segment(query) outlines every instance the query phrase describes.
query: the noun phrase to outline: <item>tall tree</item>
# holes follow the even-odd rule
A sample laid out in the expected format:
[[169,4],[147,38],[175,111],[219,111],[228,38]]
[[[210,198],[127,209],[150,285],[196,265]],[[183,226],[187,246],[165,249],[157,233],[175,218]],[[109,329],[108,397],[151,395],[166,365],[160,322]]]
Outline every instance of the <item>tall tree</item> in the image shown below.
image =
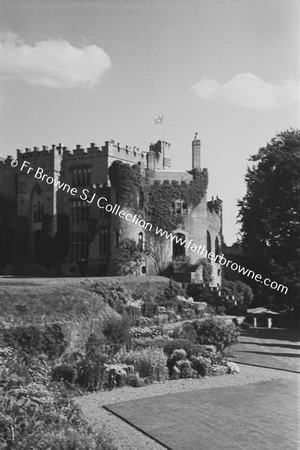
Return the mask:
[[260,148],[257,154],[250,157],[250,161],[254,163],[252,167],[247,169],[245,180],[247,188],[247,192],[243,199],[238,202],[239,210],[239,220],[241,227],[242,244],[247,253],[251,257],[256,270],[266,277],[288,287],[288,294],[284,294],[268,288],[263,288],[259,285],[261,293],[271,306],[281,309],[294,309],[297,304],[297,295],[299,291],[299,270],[298,266],[300,249],[299,234],[299,177],[300,155],[300,130],[291,129],[279,133],[264,147]]

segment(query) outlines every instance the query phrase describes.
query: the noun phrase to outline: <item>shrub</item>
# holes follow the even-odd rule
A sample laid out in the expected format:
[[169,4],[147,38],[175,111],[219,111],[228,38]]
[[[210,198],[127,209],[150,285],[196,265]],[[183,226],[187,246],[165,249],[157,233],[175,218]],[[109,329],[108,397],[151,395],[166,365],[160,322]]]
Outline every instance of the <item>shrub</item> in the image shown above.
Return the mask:
[[77,377],[78,371],[77,373],[77,368],[70,364],[65,363],[61,363],[63,364],[58,365],[53,368],[51,372],[51,376],[54,381],[63,381],[70,384],[74,383]]
[[0,448],[7,449],[30,450],[28,449],[45,450],[116,450],[116,448],[108,437],[101,433],[92,431],[84,417],[79,407],[75,404],[67,391],[57,384],[50,383],[45,374],[45,369],[23,364],[23,359],[14,354],[5,359],[5,364],[0,376],[0,386],[2,386],[0,400],[0,407],[2,414],[0,414]]
[[104,387],[108,380],[108,374],[105,365],[109,359],[108,355],[99,355],[91,359],[87,357],[80,362],[78,366],[78,374],[77,381],[80,386],[89,391],[97,391]]
[[35,325],[25,326],[21,326],[10,328],[4,331],[3,338],[7,345],[27,355],[37,355],[43,353],[47,355],[50,359],[54,359],[62,355],[67,345],[63,332],[59,324],[52,324],[43,328]]
[[205,350],[205,347],[201,345],[193,343],[186,339],[174,339],[169,341],[165,341],[164,350],[167,356],[171,356],[174,350],[178,349],[182,349],[185,350],[187,358],[189,358],[193,355],[200,355],[204,354]]
[[103,336],[100,336],[94,333],[93,333],[91,334],[90,334],[87,340],[85,348],[87,358],[93,359],[93,358],[103,354],[104,343],[104,339]]
[[128,317],[124,317],[120,318],[110,317],[112,318],[107,319],[104,324],[103,333],[108,343],[108,344],[112,345],[113,352],[117,352],[123,345],[129,344],[131,336],[130,333],[130,321]]
[[164,354],[162,349],[147,348],[142,350],[132,350],[120,356],[121,360],[127,364],[134,366],[136,372],[143,378],[147,378],[152,381],[165,381],[167,378],[166,356]]
[[239,334],[238,328],[232,323],[226,323],[223,319],[210,318],[202,321],[196,321],[192,322],[192,327],[194,328],[196,337],[195,338],[196,342],[202,345],[208,344],[209,345],[215,345],[218,351],[222,351],[226,348],[231,346],[237,343],[237,339]]
[[209,373],[209,368],[211,365],[211,361],[209,358],[200,356],[199,357],[193,356],[191,356],[191,361],[193,369],[201,376],[203,377],[208,375]]
[[175,363],[175,367],[176,367],[179,369],[180,373],[180,378],[194,378],[194,377],[196,373],[192,367],[192,363],[189,360],[185,359],[181,359]]

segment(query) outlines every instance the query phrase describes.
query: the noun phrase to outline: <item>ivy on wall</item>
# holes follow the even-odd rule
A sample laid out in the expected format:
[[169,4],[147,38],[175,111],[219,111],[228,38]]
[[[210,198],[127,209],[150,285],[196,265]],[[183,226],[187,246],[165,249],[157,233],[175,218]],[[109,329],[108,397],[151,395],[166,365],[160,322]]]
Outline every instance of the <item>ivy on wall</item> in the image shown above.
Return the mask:
[[111,184],[116,194],[117,202],[119,204],[122,206],[127,206],[135,209],[138,205],[138,200],[142,186],[142,177],[140,167],[141,166],[135,165],[131,167],[129,164],[125,164],[121,161],[114,161],[109,168],[109,176]]
[[[166,180],[162,183],[154,178],[149,171],[144,177],[141,173],[140,166],[125,164],[120,161],[114,161],[109,169],[109,174],[112,187],[116,194],[116,199],[118,204],[129,207],[136,213],[140,214],[142,218],[153,225],[153,230],[157,227],[170,232],[179,227],[184,222],[184,215],[173,213],[173,205],[176,200],[182,201],[188,205],[188,208],[193,208],[200,204],[206,192],[208,183],[208,174],[207,170],[193,170],[189,172],[194,178],[188,183],[184,182],[171,181]],[[146,238],[146,247],[148,254],[151,258],[158,272],[162,270],[165,265],[164,258],[165,238],[150,232]]]
[[185,182],[170,181],[166,180],[162,183],[147,175],[143,177],[140,170],[140,167],[135,165],[131,167],[129,164],[125,164],[120,161],[114,161],[109,169],[109,173],[111,184],[116,193],[118,203],[129,207],[135,209],[139,207],[137,199],[143,195],[145,202],[144,202],[142,214],[144,219],[156,226],[168,231],[176,229],[183,221],[184,216],[172,213],[172,204],[177,200],[181,200],[189,205],[189,207],[196,207],[201,201],[206,193],[208,182],[208,174],[206,170],[198,171],[194,170],[190,172],[193,178],[189,183]]

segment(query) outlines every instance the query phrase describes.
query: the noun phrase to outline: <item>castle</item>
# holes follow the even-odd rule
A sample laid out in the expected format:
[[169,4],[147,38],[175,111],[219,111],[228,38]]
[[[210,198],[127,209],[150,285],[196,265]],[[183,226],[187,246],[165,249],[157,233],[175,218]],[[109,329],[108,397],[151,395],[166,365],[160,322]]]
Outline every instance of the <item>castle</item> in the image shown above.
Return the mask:
[[[0,267],[28,267],[32,264],[52,267],[59,259],[60,274],[68,276],[86,275],[101,276],[114,274],[113,262],[118,255],[120,246],[126,238],[135,241],[140,251],[144,251],[148,241],[152,245],[152,253],[146,251],[139,270],[139,274],[152,275],[171,264],[174,277],[189,282],[204,282],[204,271],[209,265],[211,285],[221,285],[221,268],[217,261],[206,259],[209,252],[219,255],[222,244],[222,201],[218,198],[207,201],[208,169],[201,169],[201,142],[196,135],[192,143],[192,168],[188,171],[175,171],[171,169],[170,144],[162,141],[150,145],[149,151],[145,152],[135,147],[123,147],[115,141],[106,141],[102,148],[93,143],[87,148],[78,145],[72,151],[60,144],[56,146],[28,149],[23,152],[17,149],[17,158],[0,159]],[[184,262],[188,263],[188,270],[181,269]],[[161,236],[156,235],[159,228]]]

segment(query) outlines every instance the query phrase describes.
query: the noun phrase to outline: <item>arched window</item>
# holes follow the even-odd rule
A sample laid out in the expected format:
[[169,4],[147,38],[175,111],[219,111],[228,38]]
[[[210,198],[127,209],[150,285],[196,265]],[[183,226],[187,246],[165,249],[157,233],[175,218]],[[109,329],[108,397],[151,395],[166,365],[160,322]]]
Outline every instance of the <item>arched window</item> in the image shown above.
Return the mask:
[[206,244],[207,252],[210,253],[211,251],[211,236],[208,230],[207,233],[207,246]]
[[40,223],[43,221],[44,215],[44,205],[43,201],[42,192],[39,186],[36,186],[33,191],[32,196],[32,219],[33,223]]
[[215,239],[215,255],[220,255],[220,249],[219,240],[217,236]]
[[173,241],[173,259],[176,260],[180,260],[184,259],[186,253],[185,246],[185,238],[184,234],[180,233],[177,233]]
[[143,252],[144,248],[144,237],[142,232],[140,232],[138,236],[138,250],[141,252]]

